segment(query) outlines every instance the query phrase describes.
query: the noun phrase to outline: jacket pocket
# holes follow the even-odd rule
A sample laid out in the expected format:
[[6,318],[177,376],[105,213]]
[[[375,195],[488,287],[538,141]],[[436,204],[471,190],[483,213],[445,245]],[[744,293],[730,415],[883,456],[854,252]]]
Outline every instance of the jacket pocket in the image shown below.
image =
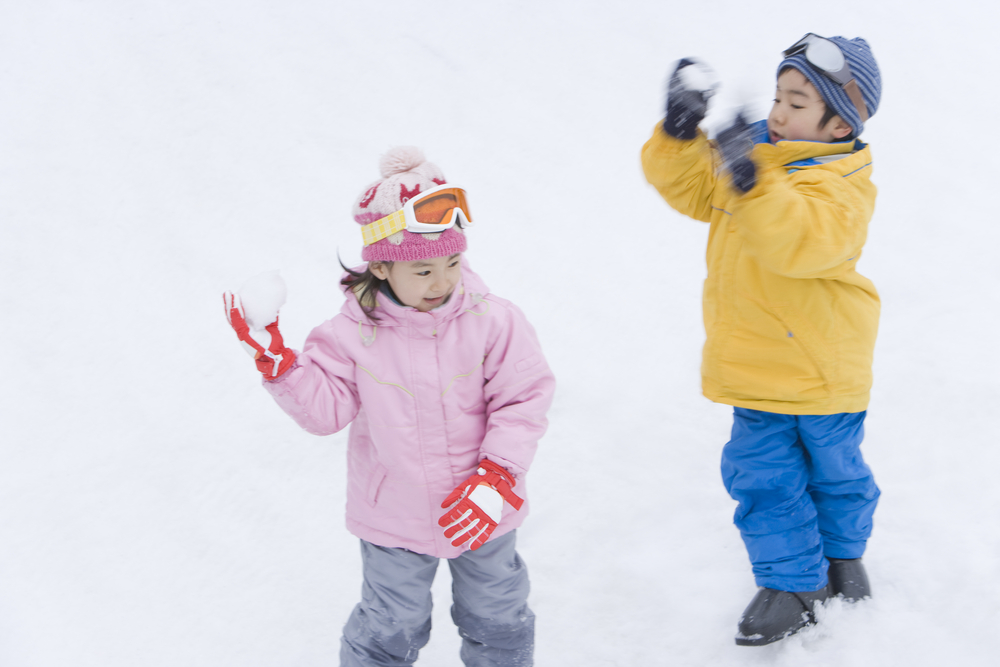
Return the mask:
[[717,362],[714,368],[706,363],[707,379],[715,381],[725,394],[736,398],[795,402],[826,399],[830,396],[835,373],[833,356],[820,335],[795,307],[785,302],[769,303],[741,293],[735,302],[734,327],[719,333],[711,360]]
[[789,305],[772,306],[775,313],[788,329],[788,337],[793,339],[815,366],[826,386],[826,393],[830,394],[837,385],[837,366],[835,356],[821,335],[796,307]]
[[387,475],[387,469],[379,463],[372,474],[367,491],[366,498],[369,505],[375,507],[377,504],[379,492]]

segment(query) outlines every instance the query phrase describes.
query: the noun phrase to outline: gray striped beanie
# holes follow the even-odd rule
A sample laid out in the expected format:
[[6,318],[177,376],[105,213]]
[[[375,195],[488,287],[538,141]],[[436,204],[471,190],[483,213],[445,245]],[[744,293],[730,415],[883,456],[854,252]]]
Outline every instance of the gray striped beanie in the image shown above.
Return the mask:
[[[841,49],[857,83],[870,116],[874,115],[878,107],[881,94],[881,75],[868,43],[862,38],[848,39],[838,36],[828,38]],[[865,125],[847,93],[835,82],[809,64],[803,51],[789,57],[782,61],[778,69],[778,74],[787,67],[792,67],[801,72],[817,89],[826,103],[851,126],[855,137],[859,137]]]

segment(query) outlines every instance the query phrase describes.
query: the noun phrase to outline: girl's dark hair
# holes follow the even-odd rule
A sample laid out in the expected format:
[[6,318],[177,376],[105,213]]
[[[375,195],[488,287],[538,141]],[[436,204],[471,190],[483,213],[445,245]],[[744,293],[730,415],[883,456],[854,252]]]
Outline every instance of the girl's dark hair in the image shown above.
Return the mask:
[[[338,262],[347,274],[339,283],[343,286],[349,287],[357,298],[362,309],[370,320],[378,322],[379,318],[372,313],[377,305],[376,298],[385,281],[374,275],[371,271],[371,263],[360,273],[349,268],[338,258]],[[387,268],[391,267],[393,262],[384,261],[379,263]]]

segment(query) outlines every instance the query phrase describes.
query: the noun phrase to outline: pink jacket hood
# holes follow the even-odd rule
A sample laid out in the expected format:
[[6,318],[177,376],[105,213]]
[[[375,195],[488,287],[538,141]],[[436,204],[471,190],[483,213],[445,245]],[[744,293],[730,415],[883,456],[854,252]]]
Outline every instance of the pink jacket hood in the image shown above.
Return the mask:
[[[455,487],[473,473],[480,459],[487,458],[508,469],[518,481],[513,491],[527,501],[526,474],[547,423],[546,416],[554,390],[554,381],[532,327],[514,304],[493,295],[463,259],[463,279],[447,303],[424,314],[379,294],[375,313],[380,320],[371,322],[350,290],[340,314],[313,330],[293,367],[277,380],[264,385],[279,405],[304,429],[319,436],[337,432],[349,424],[347,525],[353,534],[371,543],[447,558],[458,556],[466,547],[453,548],[436,522],[444,512],[440,504]],[[507,504],[495,538],[519,526],[528,512],[528,502],[517,512]]]

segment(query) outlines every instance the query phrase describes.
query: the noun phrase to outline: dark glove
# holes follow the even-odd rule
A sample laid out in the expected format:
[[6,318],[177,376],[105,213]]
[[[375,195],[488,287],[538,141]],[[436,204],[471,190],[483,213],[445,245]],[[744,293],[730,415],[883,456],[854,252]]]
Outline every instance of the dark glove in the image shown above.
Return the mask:
[[745,193],[752,189],[756,183],[756,168],[750,156],[753,145],[751,126],[746,123],[742,109],[736,116],[732,124],[717,135],[716,142],[722,157],[723,171],[730,173],[734,187]]
[[695,60],[684,58],[678,62],[668,82],[666,109],[666,115],[663,125],[664,131],[671,136],[683,140],[695,139],[698,126],[704,118],[708,107],[708,101],[715,92],[714,74],[707,66]]

